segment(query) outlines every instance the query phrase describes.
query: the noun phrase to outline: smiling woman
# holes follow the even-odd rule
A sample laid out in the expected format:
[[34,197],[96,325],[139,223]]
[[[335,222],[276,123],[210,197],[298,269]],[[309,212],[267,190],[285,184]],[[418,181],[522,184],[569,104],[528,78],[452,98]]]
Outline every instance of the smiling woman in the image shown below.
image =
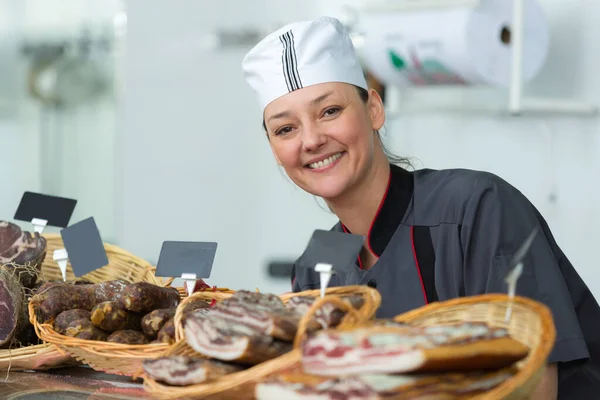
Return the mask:
[[[600,326],[600,307],[556,242],[544,218],[524,195],[500,177],[486,172],[460,169],[410,171],[397,165],[386,152],[378,133],[385,122],[385,110],[379,93],[368,86],[348,33],[337,19],[323,17],[315,20],[289,24],[267,36],[244,57],[243,68],[247,82],[255,91],[263,113],[264,126],[274,157],[294,183],[307,192],[322,198],[340,220],[331,230],[365,236],[365,243],[355,264],[346,271],[337,272],[330,280],[330,286],[365,285],[377,288],[383,298],[377,317],[388,318],[435,301],[486,293],[506,292],[505,276],[510,272],[512,256],[534,229],[539,230],[524,261],[527,266],[518,282],[517,294],[543,302],[552,309],[558,339],[548,361],[552,366],[544,378],[537,398],[586,398],[594,398],[600,387],[600,342],[596,339]],[[320,288],[319,275],[309,268],[292,268],[292,287],[295,292]]]

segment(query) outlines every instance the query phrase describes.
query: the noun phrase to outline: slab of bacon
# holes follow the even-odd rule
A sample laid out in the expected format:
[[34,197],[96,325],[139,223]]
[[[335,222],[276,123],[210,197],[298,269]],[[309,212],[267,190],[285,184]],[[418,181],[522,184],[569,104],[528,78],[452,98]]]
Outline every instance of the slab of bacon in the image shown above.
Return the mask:
[[184,327],[185,335],[187,344],[197,352],[209,357],[225,361],[234,361],[238,363],[254,365],[277,357],[286,353],[291,350],[291,343],[275,339],[246,324],[231,321],[214,314],[210,308],[207,312],[200,313],[194,312],[187,316]]
[[[231,297],[218,303],[204,315],[196,314],[188,316],[185,321],[185,334],[189,345],[197,351],[205,355],[223,360],[254,364],[279,356],[290,349],[290,344],[296,335],[299,324],[303,316],[316,299],[308,298],[293,299],[286,307],[278,296],[247,291],[238,291]],[[338,325],[345,312],[330,304],[325,304],[311,325],[309,323],[309,331],[315,331],[321,328]],[[355,307],[362,307],[363,301],[360,296],[347,296],[345,300]]]
[[351,331],[324,331],[313,334],[302,344],[302,368],[314,375],[331,376],[377,373],[397,373],[435,371],[459,371],[503,368],[526,357],[529,349],[519,342],[509,337],[507,330],[500,328],[491,328],[484,324],[472,323],[461,323],[452,325],[425,327],[412,327],[377,326],[356,329]]
[[149,359],[144,361],[143,366],[145,372],[153,379],[158,382],[162,382],[174,386],[184,386],[202,383],[213,380],[231,373],[241,371],[242,367],[213,360],[183,356],[172,356],[170,357],[163,357],[156,359]]
[[514,375],[517,370],[510,368],[492,372],[458,373],[431,375],[364,375],[341,378],[320,378],[299,373],[286,373],[270,378],[256,386],[255,395],[257,400],[371,400],[456,400],[470,398],[485,391],[489,391]]
[[278,299],[280,303],[274,302],[247,301],[234,296],[216,304],[211,310],[212,317],[217,318],[234,323],[244,325],[260,334],[272,337],[286,341],[292,341],[296,334],[298,325],[302,316],[295,312],[285,308],[282,302]]

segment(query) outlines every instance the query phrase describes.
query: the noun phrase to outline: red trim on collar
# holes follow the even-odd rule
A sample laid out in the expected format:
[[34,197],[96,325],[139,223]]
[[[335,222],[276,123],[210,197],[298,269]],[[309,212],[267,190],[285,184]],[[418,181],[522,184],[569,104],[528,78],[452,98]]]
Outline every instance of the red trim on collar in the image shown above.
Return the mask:
[[[378,260],[380,256],[372,249],[370,241],[371,235],[372,230],[377,219],[382,209],[388,194],[390,188],[392,177],[392,173],[390,168],[389,175],[386,189],[375,214],[370,225],[368,232],[366,241],[368,249]],[[341,221],[340,221],[342,228],[345,233],[351,233]],[[362,261],[359,253],[358,260],[359,266],[362,271],[363,267]]]
[[392,175],[390,168],[387,186],[378,208],[373,218],[369,228],[367,239],[367,243],[369,251],[379,260],[379,255],[373,250],[370,242],[371,240],[371,233],[374,225],[381,211],[388,194],[390,188]]
[[[359,267],[362,271],[364,269],[361,258],[360,257],[360,252],[357,258],[359,266]],[[343,231],[348,234],[350,233],[348,229],[346,228],[344,224],[341,224]]]
[[416,253],[414,235],[414,226],[410,226],[410,233],[412,249],[414,259],[418,275],[420,281],[421,287],[425,302],[426,305],[429,304],[421,272],[421,267],[420,269],[418,258]]

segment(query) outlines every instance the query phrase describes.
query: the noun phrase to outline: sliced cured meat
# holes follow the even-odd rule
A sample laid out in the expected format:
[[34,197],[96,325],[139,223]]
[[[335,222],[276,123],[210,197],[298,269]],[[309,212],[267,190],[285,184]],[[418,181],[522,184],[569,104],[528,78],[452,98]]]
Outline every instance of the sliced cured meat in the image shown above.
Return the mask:
[[[338,325],[346,314],[346,312],[341,310],[331,303],[326,303],[315,312],[314,320],[320,327],[325,328],[334,327]],[[305,315],[309,310],[317,299],[310,296],[297,296],[291,298],[286,305],[287,308],[301,315]],[[360,309],[364,304],[364,300],[362,296],[358,295],[342,296],[342,300],[350,304],[350,306],[356,309]]]
[[200,309],[205,309],[210,307],[210,303],[208,302],[204,299],[192,299],[191,301],[187,302],[182,310],[183,314],[191,312]]
[[234,361],[241,364],[257,364],[282,355],[291,350],[291,344],[276,340],[270,336],[264,335],[249,326],[215,317],[210,313],[200,314],[196,312],[189,315],[186,320],[184,329],[187,344],[197,352],[206,356],[225,361]]
[[20,265],[32,264],[29,268],[23,267],[5,266],[9,271],[13,270],[19,281],[24,287],[31,288],[35,286],[40,269],[40,265],[44,258],[46,253],[46,239],[36,232],[32,234],[26,231],[22,231],[20,227],[6,221],[0,221],[0,265],[10,263]]
[[175,386],[186,386],[211,381],[223,376],[240,371],[242,367],[232,364],[224,363],[219,361],[199,358],[193,358],[185,356],[173,356],[143,361],[143,368],[147,375],[156,381]]
[[[10,250],[15,242],[21,237],[22,231],[20,227],[7,221],[0,221],[0,257],[2,256]],[[5,258],[0,258],[2,260]]]
[[319,379],[311,376],[295,374],[291,375],[284,374],[271,378],[257,385],[255,391],[256,400],[273,400],[277,399],[296,400],[393,400],[452,400],[466,399],[490,390],[513,376],[517,370],[511,369],[505,369],[487,373],[482,372],[462,374],[458,373],[431,375],[364,375],[345,378]]
[[14,276],[10,272],[0,269],[0,348],[9,347],[16,336],[24,327],[27,323],[25,311],[26,298],[22,287]]
[[250,305],[254,305],[258,308],[264,308],[268,310],[282,309],[285,307],[282,300],[277,296],[273,294],[267,294],[255,292],[241,290],[234,293],[229,299],[225,300],[226,302],[231,303],[238,301]]
[[216,304],[211,310],[211,316],[244,325],[262,334],[283,340],[290,341],[294,339],[301,316],[295,312],[282,308],[270,309],[267,307],[259,306],[255,303],[245,303],[238,300],[230,301],[226,300]]
[[395,373],[437,371],[457,371],[502,368],[522,359],[528,355],[528,348],[519,342],[510,338],[506,329],[489,327],[484,324],[466,323],[452,325],[424,327],[407,327],[380,326],[361,328],[350,331],[324,331],[311,335],[302,345],[302,363],[304,370],[316,375],[329,376],[376,373]]

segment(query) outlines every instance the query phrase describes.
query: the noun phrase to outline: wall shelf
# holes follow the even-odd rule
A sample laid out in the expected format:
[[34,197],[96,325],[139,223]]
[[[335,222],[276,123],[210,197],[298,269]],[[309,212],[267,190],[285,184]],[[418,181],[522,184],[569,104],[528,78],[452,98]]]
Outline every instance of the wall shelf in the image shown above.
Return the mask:
[[[565,114],[596,115],[599,109],[597,105],[582,100],[563,98],[541,97],[529,97],[523,95],[522,68],[523,57],[524,13],[524,0],[513,0],[513,23],[511,29],[512,57],[510,75],[510,83],[508,89],[508,101],[506,107],[508,114],[515,116],[530,112],[537,113],[556,113]],[[366,13],[379,12],[409,12],[422,10],[461,7],[470,7],[475,8],[481,5],[481,0],[404,0],[395,2],[381,2],[369,3],[359,10]]]

